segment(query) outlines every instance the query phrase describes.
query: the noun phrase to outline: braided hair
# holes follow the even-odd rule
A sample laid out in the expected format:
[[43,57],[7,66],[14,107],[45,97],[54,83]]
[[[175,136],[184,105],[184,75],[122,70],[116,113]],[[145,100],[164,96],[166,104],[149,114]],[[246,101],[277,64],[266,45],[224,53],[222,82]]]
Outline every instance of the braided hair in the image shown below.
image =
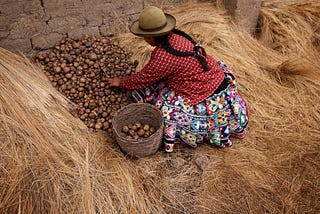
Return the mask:
[[[173,29],[172,32],[178,35],[182,36],[187,39],[193,44],[195,45],[193,51],[194,52],[184,52],[174,49],[171,45],[168,39],[168,35],[160,36],[161,37],[156,37],[157,40],[167,52],[176,56],[182,56],[180,57],[190,56],[194,56],[198,59],[202,66],[205,72],[210,70],[210,68],[205,58],[206,57],[206,53],[203,47],[201,47],[201,45],[196,43],[193,38],[189,36],[189,35],[182,31],[177,29]],[[199,49],[201,49],[202,53],[202,55],[199,54]]]

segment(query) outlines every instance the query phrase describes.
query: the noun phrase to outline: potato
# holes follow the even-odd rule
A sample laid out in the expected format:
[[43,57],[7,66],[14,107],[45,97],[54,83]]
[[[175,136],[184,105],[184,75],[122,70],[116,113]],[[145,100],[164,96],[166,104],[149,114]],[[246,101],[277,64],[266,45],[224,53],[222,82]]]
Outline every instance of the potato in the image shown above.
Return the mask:
[[150,127],[150,133],[152,134],[156,131],[154,127]]
[[135,131],[137,131],[137,126],[136,125],[132,125],[131,129]]
[[133,130],[129,130],[129,135],[133,137],[136,135],[135,131]]
[[146,132],[147,131],[150,129],[150,125],[148,124],[144,124],[143,128]]
[[138,129],[142,127],[142,124],[140,122],[136,122],[138,123],[135,123],[135,125]]
[[127,126],[123,126],[122,130],[124,133],[128,133],[129,131],[129,127]]
[[132,136],[128,135],[125,137],[125,138],[129,140],[133,139]]
[[140,128],[137,133],[139,137],[140,137],[144,136],[145,132],[142,128]]

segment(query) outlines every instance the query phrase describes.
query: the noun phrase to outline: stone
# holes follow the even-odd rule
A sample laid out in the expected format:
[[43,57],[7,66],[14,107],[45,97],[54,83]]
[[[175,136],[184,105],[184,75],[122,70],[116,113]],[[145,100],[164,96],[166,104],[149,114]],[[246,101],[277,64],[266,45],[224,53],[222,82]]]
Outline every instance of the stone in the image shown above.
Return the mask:
[[32,45],[34,49],[46,49],[51,47],[64,37],[64,35],[63,34],[55,33],[50,33],[47,35],[41,35],[34,37],[31,39]]
[[67,17],[69,18],[63,17],[57,17],[53,18],[48,21],[48,29],[51,31],[57,32],[63,34],[65,34],[69,32],[67,31],[72,31],[81,27],[86,25],[86,20],[82,17],[78,16],[76,17]]
[[16,20],[16,22],[12,23],[10,26],[10,38],[15,39],[26,38],[30,38],[34,35],[39,33],[37,32],[44,32],[45,30],[45,24],[34,18],[35,17],[22,16],[22,17]]
[[68,32],[68,36],[70,37],[77,36],[75,37],[80,37],[82,35],[98,35],[100,34],[99,29],[99,27],[97,26],[93,27],[89,27],[85,26],[83,27],[79,27],[70,29]]
[[25,53],[29,52],[32,48],[31,43],[29,39],[9,39],[5,40],[0,40],[0,47],[1,47],[8,50],[15,52],[21,52]]
[[[85,14],[85,9],[83,5],[81,0],[68,0],[58,1],[46,0],[42,0],[43,2],[43,6],[46,12],[46,15],[50,16],[51,18],[64,17],[66,18],[71,17],[76,17],[82,15],[80,14]],[[91,4],[94,5],[96,4]]]
[[223,0],[223,3],[226,10],[233,18],[249,32],[253,34],[255,32],[259,15],[262,0]]
[[201,155],[203,154],[196,156],[194,160],[194,162],[199,168],[200,169],[203,171],[205,170],[208,165],[209,161],[209,157],[206,155]]

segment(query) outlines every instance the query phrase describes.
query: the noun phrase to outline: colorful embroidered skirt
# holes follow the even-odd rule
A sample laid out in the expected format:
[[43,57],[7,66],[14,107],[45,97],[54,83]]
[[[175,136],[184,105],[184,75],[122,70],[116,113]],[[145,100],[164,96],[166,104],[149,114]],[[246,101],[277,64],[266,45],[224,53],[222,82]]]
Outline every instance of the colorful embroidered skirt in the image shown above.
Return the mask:
[[197,147],[197,144],[208,142],[214,146],[221,147],[231,146],[232,144],[228,137],[233,136],[243,138],[246,132],[246,127],[248,123],[248,110],[245,103],[237,91],[237,83],[233,74],[224,63],[219,62],[220,67],[225,71],[225,77],[228,81],[228,86],[220,92],[209,97],[202,102],[196,105],[190,106],[186,100],[179,96],[176,96],[175,93],[166,83],[162,82],[146,89],[133,91],[133,96],[136,102],[147,102],[152,104],[162,111],[165,122],[165,126],[164,141],[174,141],[178,138],[181,141],[193,147]]

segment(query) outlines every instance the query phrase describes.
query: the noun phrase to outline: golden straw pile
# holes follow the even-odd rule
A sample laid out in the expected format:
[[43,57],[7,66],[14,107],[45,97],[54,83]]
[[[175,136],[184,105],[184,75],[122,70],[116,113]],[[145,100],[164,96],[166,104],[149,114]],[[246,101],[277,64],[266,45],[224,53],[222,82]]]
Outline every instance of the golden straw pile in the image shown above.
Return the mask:
[[[70,103],[51,87],[44,74],[30,63],[27,59],[4,50],[0,49],[0,201],[0,213],[317,213],[320,208],[320,128],[320,113],[319,109],[320,97],[320,2],[315,0],[303,2],[289,1],[263,1],[259,23],[260,30],[254,38],[238,26],[221,10],[208,3],[188,4],[168,11],[177,18],[177,27],[193,36],[212,55],[218,60],[224,61],[236,74],[239,84],[239,91],[250,108],[250,130],[247,137],[242,141],[234,140],[234,146],[226,149],[217,149],[204,144],[195,150],[181,145],[171,154],[166,154],[162,151],[151,157],[140,159],[131,159],[124,157],[112,139],[107,139],[103,133],[90,133],[82,122],[70,113]],[[148,61],[152,49],[142,39],[129,34],[121,34],[118,38],[122,45],[134,54],[133,58],[140,61],[139,69]],[[201,169],[194,163],[201,157],[207,157],[207,166]]]
[[69,111],[71,107],[67,100],[54,89],[41,71],[30,63],[27,59],[0,48],[0,140],[1,144],[0,157],[0,213],[103,213],[107,210],[111,213],[153,212],[157,213],[161,208],[158,201],[152,197],[148,197],[143,191],[143,187],[139,179],[146,172],[140,172],[117,151],[111,140],[106,138],[103,134],[90,133],[80,119],[76,119]]

